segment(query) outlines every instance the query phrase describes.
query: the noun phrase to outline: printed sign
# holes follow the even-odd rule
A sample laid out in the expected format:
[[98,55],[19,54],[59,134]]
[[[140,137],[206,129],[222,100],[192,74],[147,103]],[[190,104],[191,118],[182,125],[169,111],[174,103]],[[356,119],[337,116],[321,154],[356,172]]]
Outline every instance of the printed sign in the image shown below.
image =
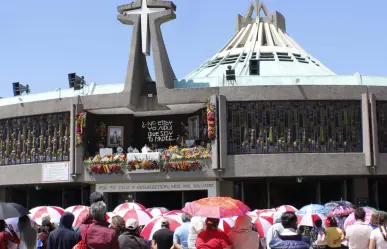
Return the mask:
[[43,164],[42,167],[42,182],[65,182],[69,181],[69,164],[68,162],[64,162],[62,163],[55,163]]
[[175,140],[173,136],[174,135],[173,126],[173,121],[169,120],[170,121],[164,120],[160,120],[158,121],[154,121],[142,122],[142,128],[148,130],[148,133],[147,138],[150,143],[165,142],[169,142]]
[[96,184],[96,191],[101,192],[143,192],[164,191],[177,191],[200,190],[208,190],[208,196],[216,196],[217,190],[217,181],[207,181],[205,182],[171,182],[149,183],[133,183],[111,184]]

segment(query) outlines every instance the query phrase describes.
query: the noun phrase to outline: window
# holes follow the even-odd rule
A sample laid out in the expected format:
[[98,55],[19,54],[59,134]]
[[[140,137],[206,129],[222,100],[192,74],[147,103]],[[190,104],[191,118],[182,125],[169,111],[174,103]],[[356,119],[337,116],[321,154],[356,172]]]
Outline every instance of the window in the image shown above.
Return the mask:
[[227,114],[228,129],[227,127],[228,150],[229,154],[245,154],[254,153],[261,154],[284,153],[323,153],[362,152],[361,104],[360,101],[257,101],[253,102],[227,102]]

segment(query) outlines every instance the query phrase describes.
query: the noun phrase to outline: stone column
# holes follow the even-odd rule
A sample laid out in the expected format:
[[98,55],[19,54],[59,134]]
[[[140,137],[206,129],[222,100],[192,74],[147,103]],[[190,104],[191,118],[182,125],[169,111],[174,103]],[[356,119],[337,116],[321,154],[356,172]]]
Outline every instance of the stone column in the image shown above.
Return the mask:
[[223,181],[219,181],[220,187],[220,194],[219,196],[225,197],[229,197],[234,198],[234,183],[233,181],[229,181],[221,180]]
[[227,149],[228,145],[227,140],[227,102],[226,97],[222,95],[219,95],[218,102],[218,128],[219,130],[217,139],[219,143],[219,168],[223,169],[227,168],[228,158]]
[[365,166],[369,166],[368,167],[372,166],[371,145],[370,129],[369,118],[369,101],[368,94],[366,94],[368,93],[362,94],[362,126],[363,146],[363,152],[365,156]]
[[73,104],[71,109],[70,122],[70,171],[70,175],[74,181],[77,181],[78,175],[82,174],[84,172],[83,167],[84,146],[76,146],[76,115],[84,110],[83,108],[83,104]]
[[7,202],[6,189],[7,188],[4,187],[0,188],[0,202]]
[[211,105],[215,107],[215,129],[216,139],[211,142],[212,154],[212,169],[217,170],[221,167],[219,165],[220,161],[220,153],[219,148],[220,150],[219,139],[219,115],[216,114],[219,112],[217,102],[217,95],[212,95],[209,100],[210,104]]
[[376,98],[375,94],[369,94],[370,110],[371,129],[372,139],[372,153],[373,151],[372,158],[373,162],[372,166],[379,166],[380,164],[379,158],[380,154],[379,152],[378,135],[377,119],[376,106]]

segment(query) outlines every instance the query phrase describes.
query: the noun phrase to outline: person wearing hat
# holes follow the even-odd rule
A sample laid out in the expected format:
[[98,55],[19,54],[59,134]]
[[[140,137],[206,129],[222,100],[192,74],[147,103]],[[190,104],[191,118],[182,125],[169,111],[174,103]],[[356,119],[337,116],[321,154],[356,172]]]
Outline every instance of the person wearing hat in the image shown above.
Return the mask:
[[169,229],[169,222],[167,219],[163,219],[161,222],[161,229],[160,229],[153,234],[151,247],[154,249],[169,249],[172,247],[173,243],[173,238],[174,232]]
[[126,228],[118,238],[119,244],[119,248],[122,249],[128,248],[133,249],[148,249],[148,247],[147,243],[144,238],[139,235],[139,228],[138,221],[135,219],[131,218],[126,221],[125,228],[126,226]]

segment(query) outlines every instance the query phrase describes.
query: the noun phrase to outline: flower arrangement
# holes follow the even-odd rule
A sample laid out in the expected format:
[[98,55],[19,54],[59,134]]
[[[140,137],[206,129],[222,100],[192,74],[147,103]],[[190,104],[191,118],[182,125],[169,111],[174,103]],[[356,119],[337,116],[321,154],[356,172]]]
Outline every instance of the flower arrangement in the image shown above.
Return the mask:
[[203,164],[197,160],[212,158],[211,151],[203,146],[198,146],[190,148],[180,148],[177,146],[170,147],[161,154],[161,159],[163,162],[163,172],[174,171],[194,171],[203,169]]
[[208,132],[208,138],[211,140],[215,140],[216,137],[215,132],[215,106],[209,103],[207,105],[207,114]]
[[150,160],[133,160],[128,162],[128,170],[130,171],[139,170],[137,169],[150,170],[155,170],[160,169],[159,162]]
[[171,172],[182,171],[187,171],[185,172],[192,171],[201,170],[202,168],[202,166],[200,162],[196,161],[191,162],[189,161],[182,161],[178,162],[169,162],[165,164],[163,168],[164,172],[173,171]]
[[211,158],[212,156],[211,151],[208,149],[202,146],[198,146],[190,148],[180,148],[177,146],[171,146],[161,154],[161,159],[164,160],[174,160],[195,159],[202,159]]
[[117,174],[126,172],[127,168],[126,157],[126,155],[122,154],[113,154],[115,155],[100,157],[102,156],[98,155],[89,158],[84,161],[86,165],[89,172],[99,174],[110,174],[115,173]]
[[99,125],[96,129],[96,131],[99,135],[101,139],[104,139],[106,136],[106,125],[105,123],[101,121]]
[[84,141],[84,130],[86,126],[86,121],[87,113],[85,112],[81,112],[77,114],[76,117],[75,124],[76,122],[76,145],[82,145]]

